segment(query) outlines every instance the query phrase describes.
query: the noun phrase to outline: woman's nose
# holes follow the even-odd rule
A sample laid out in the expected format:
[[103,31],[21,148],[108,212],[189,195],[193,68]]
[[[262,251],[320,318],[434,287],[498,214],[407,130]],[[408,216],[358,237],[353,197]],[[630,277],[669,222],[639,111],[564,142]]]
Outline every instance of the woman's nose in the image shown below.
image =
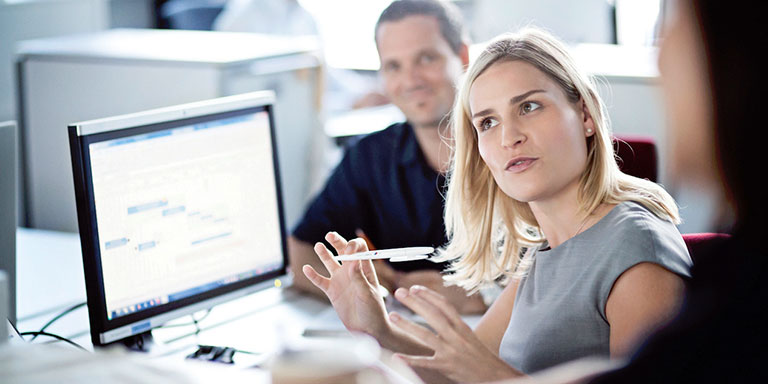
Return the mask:
[[501,145],[504,147],[511,148],[516,146],[525,141],[526,137],[514,124],[507,122],[502,124],[501,129],[502,134],[501,141]]

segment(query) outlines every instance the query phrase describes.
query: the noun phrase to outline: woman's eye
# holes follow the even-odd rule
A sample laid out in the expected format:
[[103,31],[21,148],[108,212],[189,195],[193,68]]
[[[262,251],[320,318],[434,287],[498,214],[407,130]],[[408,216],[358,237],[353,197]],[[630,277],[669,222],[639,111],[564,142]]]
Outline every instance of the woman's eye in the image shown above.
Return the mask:
[[500,123],[495,119],[491,118],[488,118],[484,119],[480,122],[479,127],[481,131],[485,131],[498,125]]
[[534,111],[540,108],[541,107],[539,103],[533,102],[526,102],[521,105],[521,114],[524,115]]

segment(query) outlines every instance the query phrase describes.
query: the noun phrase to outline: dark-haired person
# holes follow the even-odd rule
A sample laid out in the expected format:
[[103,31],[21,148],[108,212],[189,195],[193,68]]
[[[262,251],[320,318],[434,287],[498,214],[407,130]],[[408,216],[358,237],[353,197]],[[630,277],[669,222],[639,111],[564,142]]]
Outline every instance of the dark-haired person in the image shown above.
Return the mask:
[[659,61],[670,119],[669,141],[672,179],[706,189],[719,196],[725,212],[712,229],[720,232],[730,229],[732,237],[695,256],[695,262],[683,309],[675,321],[651,338],[626,367],[595,379],[595,383],[652,383],[672,382],[768,383],[768,372],[765,365],[768,360],[768,285],[765,280],[768,273],[768,254],[765,242],[767,209],[763,175],[767,166],[765,148],[768,138],[764,125],[765,93],[768,86],[764,63],[755,58],[768,44],[768,38],[763,19],[768,12],[766,2],[734,3],[711,0],[677,0],[670,11],[660,54]]
[[[375,39],[381,63],[380,73],[386,95],[404,114],[408,121],[394,124],[382,131],[364,137],[348,150],[320,193],[310,205],[289,239],[289,258],[296,288],[323,296],[305,277],[300,268],[305,264],[310,264],[322,272],[324,268],[313,251],[313,244],[324,239],[326,232],[335,231],[347,238],[355,237],[357,231],[362,231],[378,249],[414,246],[442,246],[446,241],[445,228],[443,219],[445,172],[451,153],[444,140],[448,135],[448,116],[455,96],[456,84],[468,62],[468,50],[461,18],[457,8],[450,3],[434,0],[403,0],[393,2],[382,13],[375,27]],[[380,264],[377,268],[385,286],[394,289],[419,284],[428,286],[446,295],[461,313],[475,313],[484,311],[486,306],[481,295],[468,296],[460,287],[445,287],[439,272],[446,266],[426,261]]]

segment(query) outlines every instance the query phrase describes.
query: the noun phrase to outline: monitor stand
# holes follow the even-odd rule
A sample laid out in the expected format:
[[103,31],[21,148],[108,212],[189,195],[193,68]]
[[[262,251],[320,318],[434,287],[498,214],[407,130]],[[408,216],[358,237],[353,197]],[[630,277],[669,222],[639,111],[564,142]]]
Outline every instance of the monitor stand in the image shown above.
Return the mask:
[[121,343],[131,351],[144,352],[149,352],[155,344],[154,339],[152,335],[151,330],[149,330],[142,333],[134,335],[130,337],[123,339],[119,341]]
[[156,357],[163,356],[175,350],[161,341],[156,341],[153,336],[151,329],[144,332],[114,342],[108,345],[121,345],[131,352],[137,352],[145,354],[149,357]]

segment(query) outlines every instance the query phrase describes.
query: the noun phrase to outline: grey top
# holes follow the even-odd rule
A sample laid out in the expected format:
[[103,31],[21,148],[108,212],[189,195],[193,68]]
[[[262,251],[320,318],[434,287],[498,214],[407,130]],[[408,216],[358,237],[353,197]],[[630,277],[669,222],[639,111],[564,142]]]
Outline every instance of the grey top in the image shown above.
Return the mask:
[[675,225],[659,218],[639,204],[632,202],[625,202],[616,206],[596,224],[555,248],[536,252],[528,273],[520,281],[508,327],[500,344],[500,357],[514,368],[528,374],[582,357],[610,355],[609,344],[610,327],[605,314],[605,305],[614,283],[621,274],[636,264],[647,262],[657,264],[681,276],[689,277],[692,263],[685,244]]

